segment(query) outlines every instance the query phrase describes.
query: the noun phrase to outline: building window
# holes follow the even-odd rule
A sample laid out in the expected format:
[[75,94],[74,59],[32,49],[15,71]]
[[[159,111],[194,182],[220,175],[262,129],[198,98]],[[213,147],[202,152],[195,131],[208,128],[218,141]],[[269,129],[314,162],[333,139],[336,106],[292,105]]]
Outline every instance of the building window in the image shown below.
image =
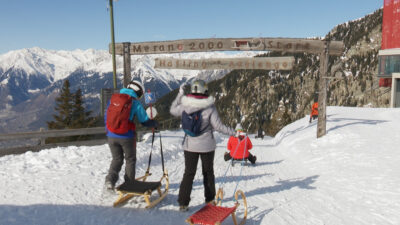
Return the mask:
[[395,72],[400,72],[400,55],[380,55],[379,58],[378,77],[391,77],[391,74]]

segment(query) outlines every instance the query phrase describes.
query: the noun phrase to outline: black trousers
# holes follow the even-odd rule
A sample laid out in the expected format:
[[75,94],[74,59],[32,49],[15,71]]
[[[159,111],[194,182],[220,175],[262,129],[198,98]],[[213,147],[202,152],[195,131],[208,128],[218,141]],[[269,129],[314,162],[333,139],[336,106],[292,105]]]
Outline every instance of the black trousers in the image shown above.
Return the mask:
[[312,120],[314,120],[318,118],[318,115],[314,115],[310,116],[309,124],[310,122],[311,124]]
[[106,177],[106,181],[109,181],[114,184],[118,181],[120,171],[125,159],[126,163],[125,168],[125,174],[124,178],[126,182],[135,181],[135,175],[136,153],[136,142],[135,138],[112,138],[108,137],[108,143],[112,155],[112,159],[108,174]]
[[203,178],[204,190],[205,202],[208,202],[214,200],[216,192],[215,189],[215,178],[214,173],[213,166],[215,151],[204,153],[199,153],[184,151],[185,163],[185,170],[182,181],[180,186],[178,200],[179,205],[188,206],[191,199],[190,197],[192,189],[194,177],[195,177],[198,162],[199,158],[201,158]]

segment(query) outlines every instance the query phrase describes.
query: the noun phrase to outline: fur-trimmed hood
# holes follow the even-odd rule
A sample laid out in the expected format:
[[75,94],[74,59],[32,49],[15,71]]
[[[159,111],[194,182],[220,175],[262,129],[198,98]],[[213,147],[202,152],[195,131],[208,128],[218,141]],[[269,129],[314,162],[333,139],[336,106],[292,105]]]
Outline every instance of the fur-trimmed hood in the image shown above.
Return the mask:
[[209,96],[208,98],[199,99],[194,97],[188,96],[183,96],[181,100],[181,102],[184,107],[186,112],[189,113],[195,112],[199,110],[207,108],[213,105],[215,100],[213,96]]
[[214,97],[211,96],[203,98],[197,98],[191,95],[184,96],[183,93],[179,93],[175,99],[172,103],[170,108],[170,112],[173,116],[177,117],[181,117],[183,112],[190,114],[197,111],[202,110],[201,115],[202,118],[201,125],[202,134],[200,136],[192,137],[186,135],[183,142],[183,149],[186,151],[201,153],[209,152],[214,151],[216,147],[216,143],[215,139],[213,135],[213,131],[217,131],[227,135],[235,135],[235,131],[233,129],[226,126],[222,123],[216,108],[214,104]]

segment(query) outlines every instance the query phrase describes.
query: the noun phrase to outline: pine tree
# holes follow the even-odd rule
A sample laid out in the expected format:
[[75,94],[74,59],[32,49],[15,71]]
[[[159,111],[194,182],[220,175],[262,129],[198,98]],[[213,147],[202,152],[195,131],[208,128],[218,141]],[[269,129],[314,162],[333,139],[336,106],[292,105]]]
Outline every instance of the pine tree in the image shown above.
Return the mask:
[[83,105],[84,103],[81,89],[79,89],[75,92],[74,96],[74,100],[72,110],[72,117],[71,128],[85,128],[93,126],[94,120],[91,116],[92,111],[85,111],[85,109]]
[[72,120],[73,95],[70,91],[70,85],[69,80],[65,80],[61,89],[60,94],[61,95],[56,98],[56,105],[55,109],[58,114],[53,114],[54,121],[47,122],[49,130],[50,129],[61,129],[70,128]]
[[[72,117],[73,95],[70,91],[70,85],[69,80],[65,80],[61,89],[60,94],[56,99],[56,105],[55,109],[58,114],[53,114],[54,121],[47,121],[48,128],[51,130],[54,129],[66,129],[71,127]],[[74,138],[70,137],[62,137],[58,138],[48,138],[46,139],[46,143],[53,143],[70,141]]]
[[[60,96],[56,98],[56,105],[55,109],[58,113],[57,115],[53,115],[54,121],[47,122],[49,129],[73,129],[93,127],[99,123],[99,118],[95,118],[91,117],[91,111],[85,111],[83,97],[81,89],[78,89],[75,93],[71,93],[70,88],[70,83],[66,79],[60,92]],[[69,136],[71,137],[51,138],[46,139],[46,143],[53,143],[60,142],[81,140],[85,140],[89,139],[88,136]]]

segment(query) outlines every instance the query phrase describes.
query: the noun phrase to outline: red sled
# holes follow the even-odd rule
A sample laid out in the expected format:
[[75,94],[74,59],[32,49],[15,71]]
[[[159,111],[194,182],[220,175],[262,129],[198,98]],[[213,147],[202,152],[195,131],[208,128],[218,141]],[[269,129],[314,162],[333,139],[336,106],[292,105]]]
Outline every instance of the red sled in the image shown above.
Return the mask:
[[[232,207],[222,207],[221,205],[223,197],[223,190],[220,188],[217,193],[216,198],[216,205],[209,203],[188,218],[187,217],[186,222],[192,225],[196,224],[205,225],[219,225],[231,214],[233,219],[234,225],[244,225],[246,221],[247,215],[247,202],[244,193],[240,190],[236,191],[235,196],[236,204]],[[238,224],[237,218],[235,213],[237,208],[241,205],[238,199],[239,195],[241,196],[243,203],[244,211],[244,215],[242,220]]]

